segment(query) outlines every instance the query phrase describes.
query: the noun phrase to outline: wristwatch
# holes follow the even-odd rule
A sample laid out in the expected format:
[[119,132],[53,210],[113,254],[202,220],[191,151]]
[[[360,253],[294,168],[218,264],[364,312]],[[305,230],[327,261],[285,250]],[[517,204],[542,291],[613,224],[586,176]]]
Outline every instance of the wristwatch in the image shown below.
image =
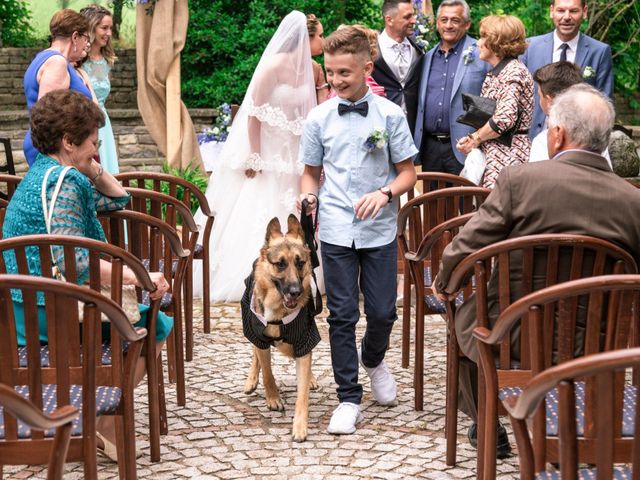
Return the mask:
[[388,199],[388,203],[390,203],[392,200],[393,196],[391,191],[389,187],[388,186],[384,186],[384,187],[379,188],[380,191],[386,195],[387,195]]

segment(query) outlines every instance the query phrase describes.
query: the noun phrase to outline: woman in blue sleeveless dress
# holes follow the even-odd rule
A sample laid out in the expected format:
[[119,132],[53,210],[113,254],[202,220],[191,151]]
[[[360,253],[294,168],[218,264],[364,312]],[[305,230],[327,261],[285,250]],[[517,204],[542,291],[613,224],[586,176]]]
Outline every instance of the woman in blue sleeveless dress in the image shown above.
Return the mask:
[[82,64],[82,68],[88,75],[100,106],[105,116],[105,124],[99,131],[99,137],[101,141],[99,152],[100,161],[106,171],[115,174],[119,172],[117,150],[114,136],[109,117],[105,108],[105,102],[110,92],[111,87],[110,80],[110,72],[116,57],[114,50],[110,42],[113,24],[112,15],[110,11],[96,4],[92,4],[79,11],[89,21],[90,47],[87,60]]
[[[91,93],[73,67],[72,63],[78,61],[84,57],[89,44],[89,24],[83,15],[70,9],[64,9],[54,14],[50,22],[51,46],[36,55],[27,69],[23,81],[28,111],[43,96],[50,91],[60,89],[67,89],[74,90],[92,99]],[[35,162],[39,152],[34,148],[31,138],[31,132],[29,129],[23,143],[23,149],[29,167]]]

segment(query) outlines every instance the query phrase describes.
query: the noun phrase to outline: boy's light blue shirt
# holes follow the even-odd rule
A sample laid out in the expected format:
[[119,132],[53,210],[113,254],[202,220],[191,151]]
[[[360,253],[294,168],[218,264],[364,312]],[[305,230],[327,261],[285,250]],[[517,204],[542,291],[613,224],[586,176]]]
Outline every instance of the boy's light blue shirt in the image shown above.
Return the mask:
[[[396,237],[396,222],[398,207],[398,198],[394,197],[393,201],[382,208],[374,219],[357,220],[353,205],[365,194],[390,184],[397,176],[394,164],[414,157],[418,152],[415,146],[404,114],[400,107],[385,98],[372,94],[370,87],[365,96],[355,103],[369,102],[368,116],[364,117],[353,111],[340,116],[338,112],[338,103],[352,104],[346,100],[335,97],[312,109],[306,120],[301,140],[299,158],[302,163],[311,166],[322,166],[324,170],[324,182],[319,191],[319,239],[324,242],[340,246],[360,248],[373,248],[391,243]],[[364,144],[376,127],[388,131],[389,139],[384,148],[368,152]]]

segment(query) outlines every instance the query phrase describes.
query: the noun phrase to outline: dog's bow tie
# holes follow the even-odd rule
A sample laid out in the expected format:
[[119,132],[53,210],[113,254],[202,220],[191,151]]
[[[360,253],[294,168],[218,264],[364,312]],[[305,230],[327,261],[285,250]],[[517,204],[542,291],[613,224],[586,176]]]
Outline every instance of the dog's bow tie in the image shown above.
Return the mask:
[[367,116],[368,112],[368,102],[360,102],[362,103],[349,105],[342,103],[338,103],[338,112],[340,116],[341,116],[349,112],[355,112],[365,117]]

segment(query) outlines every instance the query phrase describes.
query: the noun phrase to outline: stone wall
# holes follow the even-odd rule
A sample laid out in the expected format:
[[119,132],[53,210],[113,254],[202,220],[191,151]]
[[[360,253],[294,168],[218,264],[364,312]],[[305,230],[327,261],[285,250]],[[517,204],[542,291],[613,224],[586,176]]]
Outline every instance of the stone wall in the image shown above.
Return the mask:
[[[109,113],[116,140],[121,172],[142,169],[160,170],[164,159],[148,132],[138,111],[133,109],[112,109]],[[22,143],[28,127],[28,116],[26,111],[0,111],[0,137],[9,137],[12,141],[12,149],[17,173],[22,175],[26,172],[27,167],[22,150]],[[213,109],[194,109],[189,111],[197,132],[212,124],[215,113]],[[0,158],[4,164],[4,153],[0,144]]]
[[[22,110],[26,108],[26,101],[23,90],[23,77],[26,70],[35,55],[41,49],[0,48],[0,111]],[[136,81],[136,58],[135,49],[121,49],[116,51],[118,58],[112,71],[112,90],[106,105],[108,109],[124,109],[137,108],[136,93],[137,86]]]

